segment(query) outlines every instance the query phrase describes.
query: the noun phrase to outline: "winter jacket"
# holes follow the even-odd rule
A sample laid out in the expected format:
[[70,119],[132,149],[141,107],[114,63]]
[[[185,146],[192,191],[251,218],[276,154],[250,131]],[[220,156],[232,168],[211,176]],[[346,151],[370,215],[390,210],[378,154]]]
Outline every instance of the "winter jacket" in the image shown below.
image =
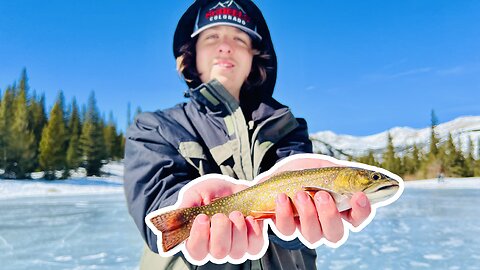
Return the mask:
[[293,154],[311,152],[312,148],[305,121],[294,117],[289,108],[279,103],[272,98],[264,98],[246,114],[236,99],[217,81],[215,80],[189,91],[190,101],[166,110],[140,114],[127,132],[125,160],[125,190],[129,211],[150,250],[143,258],[142,269],[315,269],[316,252],[302,245],[298,240],[287,242],[282,241],[273,234],[269,234],[270,242],[269,249],[263,258],[258,261],[249,261],[239,265],[226,264],[220,265],[209,263],[199,267],[192,266],[179,255],[168,258],[162,258],[157,254],[156,237],[143,221],[146,214],[158,209],[175,203],[180,189],[191,180],[208,173],[220,173],[238,179],[252,180],[256,175],[270,168],[279,160]]
[[[204,84],[197,80],[188,81],[190,101],[166,110],[140,114],[127,132],[125,160],[125,190],[129,211],[147,245],[141,264],[142,269],[315,269],[316,252],[305,247],[297,240],[286,242],[281,240],[272,233],[269,234],[269,247],[262,259],[255,261],[247,261],[241,265],[226,264],[218,265],[211,263],[198,267],[189,264],[180,254],[169,258],[160,257],[157,253],[156,236],[149,230],[144,222],[144,217],[150,212],[175,203],[180,189],[188,182],[202,175],[210,173],[220,173],[238,179],[250,180],[260,173],[269,169],[279,160],[292,154],[312,152],[312,145],[309,139],[306,122],[293,116],[289,108],[277,102],[272,97],[277,75],[277,60],[267,24],[261,12],[251,0],[235,0],[254,22],[262,39],[257,47],[269,55],[265,63],[266,81],[259,87],[242,89],[240,96],[241,104],[225,90],[221,84],[215,81]],[[191,39],[199,8],[208,2],[217,0],[195,0],[179,20],[174,36],[173,48],[174,58],[182,56],[180,48]]]

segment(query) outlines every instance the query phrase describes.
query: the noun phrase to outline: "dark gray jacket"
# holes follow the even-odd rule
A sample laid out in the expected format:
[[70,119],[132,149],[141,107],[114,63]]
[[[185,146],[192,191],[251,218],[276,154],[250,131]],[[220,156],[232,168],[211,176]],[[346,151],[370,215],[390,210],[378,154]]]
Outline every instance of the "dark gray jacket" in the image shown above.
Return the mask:
[[[312,145],[309,139],[306,122],[302,119],[296,119],[288,108],[271,98],[265,98],[253,108],[248,108],[248,115],[233,97],[216,80],[189,91],[190,101],[166,110],[140,114],[127,132],[125,159],[125,190],[129,211],[147,244],[152,251],[157,252],[156,237],[144,222],[144,218],[149,212],[175,203],[180,189],[191,180],[208,173],[221,173],[239,179],[251,180],[257,175],[273,166],[279,160],[292,154],[312,152]],[[284,242],[271,234],[269,250],[261,261],[261,265],[257,262],[259,269],[291,269],[307,267],[312,270],[315,266],[315,251],[309,250],[298,241]],[[230,265],[231,269],[252,269],[254,266]],[[205,264],[206,269],[216,268],[214,264]],[[225,269],[226,265],[220,268]]]

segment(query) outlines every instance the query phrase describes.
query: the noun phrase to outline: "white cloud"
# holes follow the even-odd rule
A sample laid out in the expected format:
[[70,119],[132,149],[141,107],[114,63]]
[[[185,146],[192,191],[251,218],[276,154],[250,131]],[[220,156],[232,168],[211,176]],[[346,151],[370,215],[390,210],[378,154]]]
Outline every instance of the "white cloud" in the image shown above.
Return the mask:
[[465,68],[462,66],[455,66],[455,67],[439,70],[436,73],[440,75],[456,75],[461,74],[465,72]]
[[429,67],[423,67],[421,68],[413,69],[405,71],[390,75],[386,76],[389,78],[396,78],[409,76],[414,75],[431,72],[433,68]]

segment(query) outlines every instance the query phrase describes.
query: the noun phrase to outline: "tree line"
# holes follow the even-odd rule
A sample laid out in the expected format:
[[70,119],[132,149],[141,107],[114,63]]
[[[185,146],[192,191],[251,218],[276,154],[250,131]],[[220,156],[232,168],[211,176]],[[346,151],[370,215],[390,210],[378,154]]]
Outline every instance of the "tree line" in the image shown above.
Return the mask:
[[39,95],[34,91],[30,96],[26,68],[21,73],[19,81],[9,86],[2,92],[0,90],[0,178],[23,179],[29,179],[32,172],[43,170],[45,179],[67,178],[72,170],[82,167],[86,170],[87,175],[100,175],[100,168],[106,161],[122,159],[123,155],[125,140],[123,133],[118,131],[111,112],[108,120],[104,119],[97,108],[95,95],[92,90],[86,105],[79,107],[75,98],[67,105],[63,93],[60,91],[52,108],[47,116],[44,94]]
[[[456,144],[450,132],[446,141],[441,144],[436,129],[438,121],[432,109],[431,118],[431,130],[428,150],[422,151],[416,144],[401,155],[396,152],[391,134],[387,134],[387,147],[380,160],[377,160],[372,151],[365,155],[353,159],[356,161],[384,168],[407,179],[418,179],[433,178],[441,176],[452,177],[467,177],[480,176],[480,137],[476,149],[474,147],[473,139],[469,136],[467,141],[468,147],[466,152],[462,151],[462,145],[460,139]],[[477,157],[475,159],[475,152]]]

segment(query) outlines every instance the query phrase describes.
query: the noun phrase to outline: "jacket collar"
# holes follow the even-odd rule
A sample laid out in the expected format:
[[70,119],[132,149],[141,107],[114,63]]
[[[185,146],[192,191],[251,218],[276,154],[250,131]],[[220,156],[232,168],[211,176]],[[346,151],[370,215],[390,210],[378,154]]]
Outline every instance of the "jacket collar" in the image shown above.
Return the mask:
[[211,111],[215,112],[222,111],[228,109],[235,111],[240,106],[238,101],[228,92],[220,82],[215,79],[209,82],[201,84],[200,86],[194,89],[189,89],[189,97],[196,102],[201,106],[205,106]]

